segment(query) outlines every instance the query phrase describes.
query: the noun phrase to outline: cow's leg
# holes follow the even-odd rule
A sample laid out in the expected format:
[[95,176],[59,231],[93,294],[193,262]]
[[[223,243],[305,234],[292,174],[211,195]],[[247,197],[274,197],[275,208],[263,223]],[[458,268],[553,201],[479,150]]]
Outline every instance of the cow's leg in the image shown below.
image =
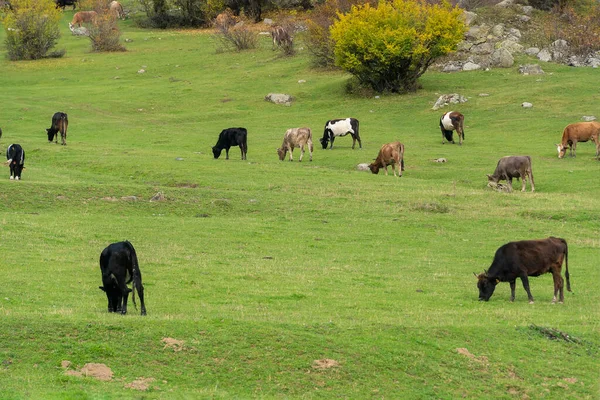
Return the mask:
[[123,279],[123,281],[121,281],[119,285],[119,289],[121,293],[122,299],[122,303],[121,314],[125,315],[127,312],[127,304],[129,292],[132,290],[127,287]]
[[572,157],[576,157],[576,141],[574,141],[570,147],[570,156]]
[[531,188],[532,193],[533,192],[535,191],[534,182],[532,171],[533,170],[529,170],[528,172],[529,180]]
[[553,298],[552,303],[556,303],[557,299],[557,294],[559,294],[559,303],[564,303],[564,294],[563,289],[564,285],[564,281],[560,273],[560,266],[554,265],[551,272],[552,272],[554,284],[554,294]]
[[528,295],[529,303],[532,304],[534,303],[534,299],[532,295],[530,290],[529,283],[527,275],[523,275],[525,276],[521,276],[522,283],[524,288]]
[[143,315],[143,316],[147,314],[146,311],[144,300],[144,289],[142,284],[140,282],[140,284],[136,286],[138,293],[141,305],[141,315]]
[[[293,161],[293,149],[295,148],[291,147],[289,149],[289,160],[290,162]],[[300,162],[302,159],[302,154],[300,157]]]
[[357,140],[359,144],[359,148],[362,149],[362,145],[361,140],[358,134],[356,136],[356,140]]
[[512,192],[513,189],[512,184],[512,178],[507,178],[507,183],[508,191],[511,192]]
[[353,140],[352,150],[353,148],[354,150],[356,142],[356,138],[354,134],[351,135],[351,136]]
[[522,175],[522,187],[521,191],[524,192],[526,191],[527,174],[527,173],[523,174]]
[[330,138],[330,150],[332,150],[333,146],[333,144],[335,136],[331,135]]
[[516,280],[513,280],[509,282],[511,291],[511,295],[510,300],[512,302],[514,302],[515,298]]
[[305,152],[304,145],[301,145],[300,148],[301,153],[300,155],[299,162],[301,162],[303,158],[304,152]]
[[225,148],[226,152],[226,160],[230,159],[229,158],[228,154],[229,150],[229,148]]
[[311,161],[312,163],[313,147],[312,142],[311,142],[306,146],[308,146],[309,154],[309,161]]
[[388,173],[388,164],[384,162],[383,164],[384,166],[385,174],[387,177]]

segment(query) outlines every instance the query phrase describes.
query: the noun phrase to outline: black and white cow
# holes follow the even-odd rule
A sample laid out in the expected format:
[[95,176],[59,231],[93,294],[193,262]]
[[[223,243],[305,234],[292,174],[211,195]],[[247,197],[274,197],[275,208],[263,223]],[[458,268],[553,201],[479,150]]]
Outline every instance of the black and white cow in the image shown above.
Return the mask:
[[[136,252],[132,244],[128,241],[112,243],[104,249],[100,256],[100,266],[103,286],[98,287],[105,292],[108,300],[108,312],[119,312],[122,314],[127,314],[127,303],[129,292],[133,291],[132,296],[133,302],[137,309],[135,298],[135,290],[138,292],[141,304],[141,315],[146,315],[146,310],[145,306],[141,272],[139,268]],[[132,289],[128,288],[127,284],[132,282]]]
[[362,149],[361,140],[359,134],[359,121],[354,118],[347,118],[343,119],[336,119],[327,121],[324,128],[324,135],[320,140],[323,150],[327,148],[329,141],[332,150],[335,137],[342,136],[351,135],[353,139],[352,149],[354,149],[357,140],[361,149]]
[[439,125],[442,133],[442,144],[444,144],[446,140],[454,144],[453,135],[453,131],[456,131],[459,137],[459,144],[461,146],[464,139],[464,116],[458,112],[451,111],[446,113],[441,116]]
[[22,171],[24,167],[25,153],[22,147],[18,144],[12,144],[8,146],[6,154],[7,159],[6,163],[10,168],[10,180],[20,180]]
[[247,149],[247,129],[239,127],[241,128],[228,128],[223,130],[219,135],[218,141],[216,145],[212,147],[213,154],[215,159],[218,159],[223,149],[225,149],[226,153],[226,159],[229,159],[228,153],[231,146],[239,146],[241,151],[241,159],[246,161]]
[[50,143],[54,140],[57,144],[58,132],[62,133],[61,134],[62,145],[66,145],[67,130],[68,124],[68,118],[66,113],[61,112],[57,112],[53,115],[52,120],[51,127],[47,129],[48,140]]

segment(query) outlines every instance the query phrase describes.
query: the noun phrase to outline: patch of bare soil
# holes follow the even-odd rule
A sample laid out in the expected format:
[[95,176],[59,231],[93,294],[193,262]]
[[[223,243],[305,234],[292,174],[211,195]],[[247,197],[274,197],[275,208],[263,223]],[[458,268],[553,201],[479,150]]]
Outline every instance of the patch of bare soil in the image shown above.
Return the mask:
[[71,366],[71,362],[67,360],[61,361],[61,367],[65,370],[64,374],[69,376],[84,377],[92,377],[104,381],[110,381],[113,377],[113,373],[111,369],[104,364],[100,363],[89,363],[85,364],[81,370],[71,370],[67,369]]
[[146,391],[150,388],[150,384],[156,380],[153,378],[148,378],[140,377],[133,381],[133,382],[124,385],[125,389],[126,388],[142,391]]
[[179,340],[172,338],[163,338],[161,342],[165,344],[163,350],[169,348],[176,352],[180,351],[184,349],[184,342],[183,340]]
[[314,369],[318,369],[322,370],[329,369],[335,367],[337,367],[341,364],[335,360],[331,359],[322,359],[318,360],[314,360],[312,366]]
[[458,353],[467,357],[470,359],[483,364],[487,364],[488,362],[488,358],[484,356],[482,356],[478,357],[471,353],[468,349],[464,348],[457,348],[456,350]]

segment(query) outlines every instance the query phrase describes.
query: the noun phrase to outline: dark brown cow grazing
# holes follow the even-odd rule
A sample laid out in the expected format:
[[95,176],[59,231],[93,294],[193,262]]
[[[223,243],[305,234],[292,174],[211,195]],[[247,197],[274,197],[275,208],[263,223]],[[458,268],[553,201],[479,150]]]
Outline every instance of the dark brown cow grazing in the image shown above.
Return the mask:
[[529,179],[532,192],[535,191],[531,160],[530,156],[507,156],[499,159],[495,172],[491,175],[487,174],[488,180],[488,186],[493,187],[497,187],[500,180],[506,180],[508,184],[508,192],[512,191],[512,178],[522,179],[522,191],[526,192],[526,182],[528,177]]
[[301,151],[299,160],[301,163],[305,150],[305,146],[308,147],[310,157],[310,161],[312,161],[312,154],[313,150],[312,135],[310,128],[291,128],[286,131],[281,148],[276,149],[280,160],[283,161],[287,152],[289,152],[289,161],[293,161],[293,151],[295,147],[300,147]]
[[600,132],[600,122],[594,121],[589,122],[580,122],[567,125],[563,132],[561,144],[557,144],[558,158],[562,158],[565,156],[567,149],[567,145],[570,149],[570,157],[576,157],[576,148],[577,142],[586,142],[591,139],[596,145],[596,158],[600,157],[600,140],[599,136]]
[[278,47],[291,47],[292,43],[293,43],[293,39],[288,30],[281,26],[274,26],[271,30],[271,34],[273,41],[273,45],[272,49],[274,50]]
[[68,124],[68,118],[66,113],[60,112],[56,112],[52,118],[51,127],[47,129],[48,140],[50,144],[53,140],[57,144],[58,136],[58,132],[61,132],[61,137],[62,145],[66,145],[66,141]]
[[550,237],[546,239],[510,242],[500,247],[496,252],[492,264],[488,270],[481,274],[475,275],[478,281],[477,285],[479,290],[479,300],[488,301],[499,282],[509,282],[511,290],[511,303],[515,298],[515,290],[516,278],[520,278],[528,296],[530,305],[534,302],[529,286],[528,276],[538,276],[549,272],[553,274],[554,286],[554,296],[552,302],[555,303],[559,293],[559,302],[563,304],[564,298],[563,289],[564,281],[561,275],[562,264],[564,258],[566,267],[565,274],[567,285],[567,290],[571,291],[568,268],[568,249],[567,242],[562,238]]
[[387,165],[391,165],[395,177],[397,168],[398,172],[398,177],[402,177],[402,171],[404,171],[404,162],[403,158],[404,154],[404,145],[399,142],[391,142],[393,143],[384,144],[381,148],[377,157],[373,163],[369,164],[369,168],[373,174],[378,174],[380,168],[384,168],[386,176],[388,175]]
[[462,145],[464,138],[464,117],[461,113],[452,111],[446,113],[441,116],[439,125],[442,133],[442,144],[445,144],[445,140],[454,144],[453,135],[453,131],[456,131],[459,137],[459,145]]

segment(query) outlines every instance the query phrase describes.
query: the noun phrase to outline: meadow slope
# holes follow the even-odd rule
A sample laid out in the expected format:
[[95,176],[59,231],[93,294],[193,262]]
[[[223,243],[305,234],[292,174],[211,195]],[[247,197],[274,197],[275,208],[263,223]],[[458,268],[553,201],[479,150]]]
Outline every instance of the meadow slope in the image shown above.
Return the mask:
[[[344,94],[347,74],[312,69],[305,48],[292,58],[279,57],[264,37],[258,50],[239,53],[216,53],[214,40],[208,32],[139,30],[129,21],[120,23],[128,51],[114,54],[91,54],[87,39],[70,36],[66,24],[73,12],[65,12],[59,48],[68,49],[65,58],[9,63],[0,49],[1,147],[20,142],[27,153],[22,182],[9,181],[7,168],[0,177],[0,399],[223,398],[502,398],[595,399],[599,397],[600,166],[591,143],[579,144],[576,158],[557,159],[555,146],[565,125],[600,112],[599,70],[544,64],[544,76],[520,76],[515,68],[454,74],[426,73],[419,93],[401,96],[361,97]],[[530,305],[519,281],[516,301],[511,304],[509,284],[500,284],[490,302],[479,302],[474,273],[489,267],[496,249],[507,241],[559,236],[569,242],[569,269],[574,293],[565,293],[565,303],[553,305],[551,275],[530,279],[535,304]],[[127,239],[136,246],[146,292],[147,318],[131,307],[128,316],[108,314],[98,264],[99,254],[108,243]],[[487,178],[502,155],[531,155],[537,192],[498,193],[486,187]],[[441,111],[430,110],[438,95],[456,92],[469,98],[457,108],[465,115],[465,145],[442,145],[438,122]],[[397,140],[406,144],[406,171],[402,179],[356,171],[355,165],[374,159],[381,144]],[[279,162],[276,151],[287,127],[311,126],[316,147],[313,162]],[[350,116],[360,119],[363,150],[352,150],[350,137],[338,138],[332,151],[317,148],[325,120]],[[229,160],[214,160],[210,151],[222,129],[235,126],[248,128],[248,161],[241,161],[238,148],[231,148]],[[89,363],[105,363],[115,376],[108,382],[66,375],[60,363],[67,359],[75,370]],[[68,146],[48,144],[45,129],[56,110],[69,114]],[[291,108],[263,101],[269,92],[287,92],[296,98]],[[532,326],[558,329],[577,341],[551,340]],[[152,379],[144,393],[126,386],[139,377]],[[164,345],[163,338],[182,340],[183,347],[175,350]],[[431,161],[441,156],[449,159],[444,165]],[[159,191],[166,200],[149,201]],[[520,107],[525,100],[534,104],[530,110]],[[314,360],[334,360],[324,367]]]

